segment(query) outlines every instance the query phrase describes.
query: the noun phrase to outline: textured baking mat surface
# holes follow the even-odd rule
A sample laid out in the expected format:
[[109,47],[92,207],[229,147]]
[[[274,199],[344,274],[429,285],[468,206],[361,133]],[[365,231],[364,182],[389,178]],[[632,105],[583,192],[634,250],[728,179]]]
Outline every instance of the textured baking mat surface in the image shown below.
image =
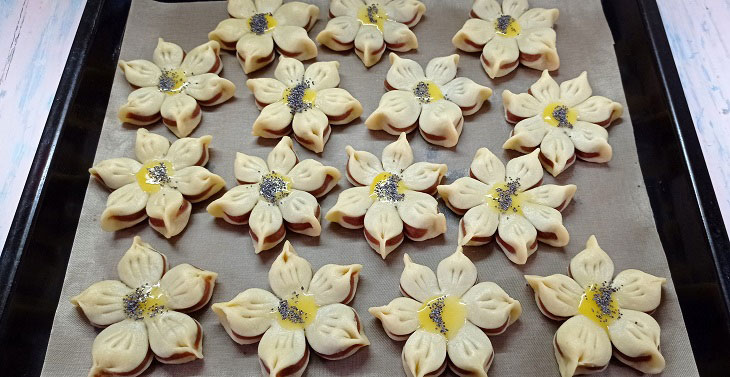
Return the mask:
[[[545,183],[576,184],[579,191],[562,216],[572,240],[564,249],[542,245],[523,267],[511,264],[495,244],[465,250],[478,269],[478,281],[494,281],[524,306],[521,318],[503,334],[491,337],[496,358],[488,374],[496,376],[559,375],[551,340],[560,323],[547,319],[538,310],[522,274],[547,275],[566,272],[570,259],[581,250],[592,233],[615,262],[616,273],[631,267],[668,278],[661,305],[653,315],[662,327],[661,348],[668,363],[663,376],[697,376],[697,370],[662,246],[658,237],[640,170],[629,113],[625,110],[624,117],[609,128],[609,139],[614,151],[613,161],[603,165],[579,161],[556,179],[545,173]],[[186,230],[169,242],[145,223],[117,233],[103,232],[98,223],[109,192],[90,179],[51,335],[42,376],[85,376],[91,364],[91,346],[98,332],[68,301],[97,280],[117,279],[116,264],[137,234],[167,256],[171,266],[186,262],[220,274],[211,302],[227,301],[243,290],[254,287],[269,289],[267,276],[270,265],[281,249],[281,245],[255,256],[247,226],[234,226],[213,218],[204,210],[208,202],[195,204]],[[403,376],[400,355],[403,343],[388,339],[379,322],[368,314],[368,307],[384,305],[401,294],[397,290],[405,252],[417,262],[435,269],[439,261],[455,251],[459,218],[441,203],[440,208],[447,218],[447,234],[425,242],[406,241],[384,261],[368,247],[361,230],[348,230],[322,219],[323,231],[319,238],[287,234],[299,254],[309,260],[315,269],[327,263],[364,265],[357,294],[352,304],[360,315],[372,345],[341,361],[326,361],[312,354],[305,376]],[[479,55],[456,51],[450,40],[468,18],[471,0],[426,2],[429,10],[414,30],[421,48],[403,55],[425,65],[432,57],[461,54],[458,75],[468,77],[495,90],[491,99],[480,112],[466,118],[459,144],[451,150],[427,144],[416,131],[408,135],[416,160],[446,163],[449,169],[445,183],[466,175],[476,149],[486,146],[504,161],[519,155],[501,149],[512,128],[503,117],[501,91],[525,92],[541,72],[523,67],[503,78],[489,81],[479,62]],[[558,49],[562,65],[552,76],[560,83],[588,70],[594,95],[604,95],[626,106],[611,35],[598,0],[545,1],[531,0],[532,7],[559,7],[560,17],[556,25]],[[165,4],[147,0],[134,0],[131,9],[119,58],[151,60],[158,36],[180,45],[187,51],[207,40],[207,33],[227,17],[226,2]],[[264,157],[278,140],[252,138],[251,125],[259,114],[234,54],[222,51],[223,76],[237,84],[236,98],[212,109],[204,109],[201,123],[191,136],[213,135],[208,169],[225,178],[229,188],[234,187],[233,162],[236,151]],[[363,123],[385,91],[383,81],[390,65],[386,53],[378,64],[367,70],[353,52],[335,53],[322,46],[317,61],[340,60],[341,87],[350,91],[364,105],[363,117],[349,125],[335,126],[323,153],[318,156],[294,143],[300,159],[315,158],[344,172],[346,144],[380,155],[382,148],[396,138],[385,133],[368,131]],[[257,345],[240,346],[230,339],[209,306],[191,314],[204,327],[204,359],[180,365],[153,363],[144,376],[259,376]],[[95,161],[116,157],[134,157],[135,128],[120,123],[115,115],[132,89],[117,69]],[[637,376],[637,372],[614,359],[600,376]],[[320,203],[324,213],[333,206],[339,193],[352,186],[344,178]],[[312,38],[327,25],[328,1],[317,0],[321,18],[310,33]],[[174,136],[159,122],[148,129],[174,140]],[[273,77],[275,63],[249,77]]]

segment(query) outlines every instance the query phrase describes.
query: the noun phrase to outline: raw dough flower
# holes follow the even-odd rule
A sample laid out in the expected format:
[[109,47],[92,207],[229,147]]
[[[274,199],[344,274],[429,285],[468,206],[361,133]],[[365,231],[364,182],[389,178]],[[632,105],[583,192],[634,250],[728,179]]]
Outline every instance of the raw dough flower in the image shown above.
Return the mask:
[[211,41],[196,47],[186,54],[179,45],[159,39],[153,54],[153,62],[145,60],[119,61],[119,67],[123,71],[128,82],[134,87],[139,87],[130,94],[127,101],[119,110],[118,117],[122,122],[138,125],[149,125],[162,118],[163,123],[179,138],[187,137],[199,125],[202,116],[200,106],[215,106],[228,100],[235,94],[235,85],[230,81],[218,76],[222,69],[219,53],[219,43]]
[[374,65],[381,59],[386,47],[393,51],[404,52],[419,48],[417,38],[410,28],[417,24],[426,10],[426,6],[421,1],[415,0],[330,0],[330,20],[325,29],[318,34],[317,41],[335,51],[345,51],[354,48],[357,55],[367,68]]
[[250,344],[258,342],[258,354],[262,375],[267,376],[289,376],[298,377],[303,374],[309,361],[309,348],[326,360],[336,360],[348,357],[369,344],[357,312],[347,304],[354,298],[362,266],[358,264],[346,265],[326,264],[314,273],[309,262],[297,254],[287,240],[281,253],[273,263],[268,275],[270,286],[274,294],[259,288],[247,289],[228,302],[216,303],[211,306],[226,331],[235,342],[241,344]]
[[210,40],[218,41],[223,49],[235,50],[240,64],[246,74],[260,69],[272,62],[275,58],[274,47],[281,55],[301,60],[308,60],[317,57],[317,48],[315,44],[309,37],[307,33],[317,21],[319,14],[319,8],[315,5],[294,1],[282,5],[282,0],[228,0],[228,13],[232,18],[221,21],[216,28],[208,34]]
[[404,235],[415,241],[421,241],[433,238],[444,233],[446,229],[445,215],[438,212],[438,201],[431,196],[436,192],[436,187],[448,170],[446,165],[426,162],[413,163],[413,152],[403,132],[398,139],[384,148],[382,156],[382,164],[375,155],[365,151],[357,151],[348,145],[346,151],[349,157],[346,167],[348,181],[357,187],[344,190],[339,196],[337,202],[326,214],[326,219],[331,222],[336,222],[345,228],[354,229],[364,228],[364,235],[371,248],[380,254],[383,259],[403,242]]
[[117,266],[119,280],[105,280],[93,284],[81,293],[71,299],[71,303],[82,311],[93,326],[107,327],[96,336],[92,348],[92,366],[88,376],[139,376],[151,365],[153,355],[159,362],[167,364],[180,364],[203,358],[202,347],[203,332],[200,323],[184,313],[199,310],[208,303],[215,287],[216,273],[199,269],[188,264],[180,264],[168,271],[167,258],[136,236],[131,247],[122,257]]
[[576,185],[542,185],[543,172],[538,159],[539,148],[528,155],[510,160],[505,167],[499,159],[486,148],[479,148],[471,164],[469,177],[462,177],[448,185],[439,185],[437,189],[447,206],[456,213],[463,216],[459,225],[459,246],[479,246],[490,242],[496,231],[496,241],[505,254],[513,263],[524,264],[537,249],[537,240],[558,248],[569,243],[569,235],[562,223],[561,211],[569,204],[576,190]]
[[387,335],[394,340],[407,340],[402,350],[402,362],[407,377],[438,376],[446,369],[447,353],[450,369],[459,376],[476,376],[485,377],[494,357],[494,353],[488,336],[501,334],[518,319],[522,311],[521,304],[512,298],[493,282],[484,282],[474,285],[477,279],[477,268],[464,254],[459,246],[456,252],[439,263],[436,274],[426,266],[414,263],[407,253],[404,257],[405,266],[400,278],[400,290],[406,297],[396,298],[385,306],[369,308],[369,312],[381,321]]
[[506,118],[509,123],[517,123],[509,139],[504,143],[503,148],[529,153],[539,146],[541,150],[540,160],[547,171],[556,176],[573,164],[576,157],[589,162],[604,163],[612,159],[612,147],[607,143],[608,134],[605,128],[622,115],[623,111],[622,105],[603,96],[592,96],[592,88],[588,82],[586,71],[573,80],[565,81],[558,86],[547,71],[543,71],[541,78],[531,86],[527,93],[515,94],[508,90],[503,91],[502,95]]
[[504,0],[501,7],[495,0],[475,0],[470,14],[470,18],[452,39],[453,45],[463,51],[472,52],[482,51],[481,62],[484,69],[490,78],[502,77],[514,70],[519,63],[531,68],[542,70],[558,70],[560,63],[556,48],[556,33],[552,28],[559,15],[558,9],[529,8],[527,0]]
[[321,229],[319,218],[321,210],[317,198],[324,196],[337,184],[340,178],[340,170],[311,159],[300,161],[293,150],[293,141],[286,135],[270,152],[266,161],[258,157],[237,153],[234,165],[234,173],[239,185],[208,205],[207,211],[212,215],[235,225],[249,224],[249,232],[253,241],[255,253],[272,248],[285,238],[287,228],[291,231],[315,237],[320,235]]
[[322,152],[331,132],[330,124],[340,125],[348,123],[362,115],[362,105],[347,91],[338,87],[340,80],[338,70],[339,62],[335,61],[313,63],[305,70],[303,64],[298,60],[285,57],[281,57],[274,74],[276,79],[268,78],[248,79],[247,86],[255,96],[256,105],[263,110],[253,125],[253,135],[266,138],[279,138],[293,131],[295,138],[305,147],[317,153]]
[[450,148],[457,144],[463,125],[463,115],[470,115],[478,111],[482,105],[492,94],[492,90],[487,87],[479,85],[470,79],[463,77],[455,78],[460,55],[455,54],[430,60],[424,72],[420,65],[415,61],[398,57],[395,53],[390,53],[390,60],[392,65],[387,74],[384,86],[390,91],[382,96],[378,107],[368,118],[365,123],[370,130],[383,130],[395,136],[402,132],[409,133],[418,126],[422,136],[430,143]]
[[591,236],[586,243],[586,248],[571,259],[568,271],[569,276],[558,274],[545,277],[530,275],[525,275],[526,280],[535,292],[535,300],[541,312],[551,319],[565,321],[558,329],[552,342],[562,377],[600,372],[606,368],[613,354],[619,361],[646,374],[657,374],[662,372],[665,366],[665,360],[659,349],[660,343],[660,326],[650,315],[660,304],[662,287],[667,280],[633,269],[628,269],[621,272],[611,281],[614,271],[613,261],[598,245],[595,236]]
[[208,135],[198,138],[183,138],[171,143],[165,138],[141,128],[137,130],[135,150],[137,160],[129,158],[115,158],[101,161],[89,170],[90,174],[102,184],[114,191],[109,195],[106,206],[100,220],[102,229],[110,232],[131,227],[149,217],[149,225],[167,238],[173,237],[183,231],[188,222],[191,211],[191,204],[205,200],[219,191],[225,186],[225,180],[203,167],[208,161],[208,148],[212,138]]

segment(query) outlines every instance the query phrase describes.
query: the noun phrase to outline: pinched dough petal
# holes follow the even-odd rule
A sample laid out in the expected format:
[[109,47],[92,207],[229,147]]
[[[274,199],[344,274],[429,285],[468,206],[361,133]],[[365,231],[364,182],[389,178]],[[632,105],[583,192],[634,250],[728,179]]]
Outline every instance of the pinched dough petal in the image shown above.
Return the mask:
[[548,125],[547,125],[540,115],[521,120],[515,127],[510,137],[503,145],[503,149],[510,149],[525,153],[529,153],[540,145],[546,135],[552,128]]
[[576,153],[577,157],[590,162],[602,163],[610,161],[612,157],[612,148],[607,142],[608,134],[604,127],[592,123],[581,121],[577,121],[569,131],[571,140],[574,142],[575,149],[583,153]]
[[444,214],[438,212],[438,202],[435,198],[428,194],[416,191],[407,190],[403,201],[396,203],[397,210],[400,217],[404,224],[405,233],[408,238],[417,241],[421,241],[433,238],[445,233],[446,229],[446,220]]
[[478,111],[486,100],[492,95],[492,90],[488,87],[477,84],[470,79],[463,77],[458,77],[453,80],[445,84],[441,88],[444,92],[446,99],[454,103],[460,107],[464,115],[470,115]]
[[384,130],[393,135],[398,135],[402,132],[409,132],[415,129],[421,110],[421,105],[411,91],[401,90],[393,90],[384,94],[381,98],[377,109],[366,119],[365,124],[369,130]]
[[331,130],[328,118],[322,111],[316,108],[312,108],[307,110],[294,114],[292,123],[294,135],[298,142],[308,149],[316,153],[321,153],[330,136]]
[[149,196],[146,192],[142,191],[139,185],[135,182],[126,185],[112,192],[107,199],[106,207],[101,216],[100,221],[102,229],[106,231],[116,231],[121,229],[128,228],[144,220],[147,216],[144,210],[147,204]]
[[122,122],[137,125],[147,125],[157,122],[160,118],[159,114],[162,104],[166,97],[164,93],[160,92],[156,86],[154,87],[144,87],[135,90],[128,95],[127,102],[118,110],[118,119]]
[[308,37],[307,30],[302,27],[287,25],[278,25],[272,32],[274,41],[279,52],[284,55],[293,57],[300,60],[308,60],[316,57],[318,52],[316,44]]
[[634,269],[628,269],[619,273],[613,280],[613,286],[619,289],[615,294],[621,308],[635,310],[648,313],[654,311],[659,305],[661,301],[662,286],[666,284],[666,279],[659,277]]
[[513,38],[508,38],[500,36],[496,36],[487,42],[484,48],[480,59],[482,66],[489,77],[493,79],[497,77],[501,77],[506,75],[512,71],[517,67],[520,52],[518,46],[517,40]]
[[[324,30],[323,30],[317,35],[316,39],[320,44],[324,45],[333,50],[338,51],[345,51],[353,48],[354,44],[354,41],[361,24],[357,18],[350,16],[338,16],[329,20]],[[335,2],[333,1],[330,6],[331,12],[334,8]]]
[[273,263],[269,271],[268,277],[270,286],[275,294],[282,299],[286,299],[296,292],[308,292],[313,273],[311,264],[305,259],[299,256],[292,245],[286,241],[282,251]]
[[446,358],[447,350],[446,339],[443,335],[419,329],[412,334],[408,339],[403,348],[402,355],[402,360],[404,369],[407,377],[425,377],[429,375],[438,375],[440,370],[446,367]]
[[266,162],[258,156],[251,156],[237,151],[234,163],[234,176],[240,184],[251,184],[260,182],[263,175],[268,174],[269,172]]
[[557,82],[551,76],[547,69],[542,71],[541,76],[530,88],[530,94],[533,96],[544,106],[552,102],[556,102],[560,100],[560,88]]
[[553,342],[556,359],[558,363],[560,372],[563,377],[567,377],[579,374],[584,374],[606,366],[610,362],[612,351],[611,342],[608,335],[604,329],[590,319],[580,314],[565,321],[556,332]]
[[556,43],[556,33],[553,28],[546,28],[523,29],[523,32],[515,38],[521,54],[534,55],[540,56],[536,59],[521,59],[521,63],[526,66],[535,69],[540,69],[553,71],[558,69],[560,65],[560,60],[557,52]]
[[319,91],[325,89],[337,87],[340,82],[339,71],[338,73],[339,61],[327,61],[325,62],[316,62],[309,65],[305,70],[304,79],[308,81],[312,90]]
[[208,213],[215,217],[221,218],[230,223],[236,225],[248,224],[250,214],[256,204],[260,199],[259,188],[259,184],[249,184],[236,186],[229,190],[222,196],[209,204],[207,208]]
[[158,38],[158,43],[153,53],[153,61],[159,68],[171,70],[179,67],[183,60],[185,54],[180,46],[174,43],[164,41],[164,38]]
[[520,317],[522,310],[520,302],[512,298],[498,285],[492,282],[481,282],[472,287],[462,296],[461,301],[467,305],[467,318],[470,322],[479,327],[485,332],[490,335],[496,335],[505,331],[507,327],[513,323]]
[[253,93],[257,107],[262,108],[272,103],[282,100],[286,86],[281,82],[275,79],[269,78],[253,78],[246,81],[247,88]]
[[560,86],[560,101],[569,107],[575,106],[587,100],[592,94],[592,89],[587,79],[587,72],[583,71],[579,76],[573,79],[562,82]]
[[383,149],[382,156],[382,162],[384,170],[396,174],[400,174],[409,166],[413,164],[413,152],[405,133],[401,133],[396,141],[388,145]]
[[202,339],[203,335],[201,326],[198,322],[186,314],[174,311],[168,311],[149,318],[145,318],[144,322],[147,327],[149,338],[150,349],[155,353],[157,360],[163,363],[170,364],[179,364],[203,358],[202,347]]
[[247,74],[260,69],[271,63],[275,59],[274,48],[274,41],[271,33],[260,34],[252,33],[246,33],[237,41],[236,46],[237,58],[245,73]]
[[328,221],[337,223],[346,228],[353,229],[358,229],[363,227],[365,214],[374,201],[369,192],[369,187],[355,187],[344,190],[339,196],[336,203],[327,213],[325,217]]
[[395,22],[391,20],[387,20],[383,26],[383,37],[387,47],[392,51],[405,52],[418,48],[418,41],[414,32],[406,25],[399,22]]
[[472,12],[478,17],[483,20],[493,20],[499,17],[502,13],[502,8],[500,4],[495,0],[475,0],[472,6]]
[[366,67],[369,67],[377,63],[381,58],[385,50],[385,43],[383,35],[377,27],[373,25],[362,25],[358,30],[354,42],[356,55],[361,59]]
[[221,72],[222,68],[222,64],[219,55],[220,49],[220,45],[216,40],[211,40],[194,48],[188,52],[183,61],[180,68],[185,71],[188,76],[200,75],[206,73],[212,73],[217,74]]
[[494,352],[490,341],[486,334],[480,329],[467,320],[456,335],[447,342],[447,350],[450,362],[448,366],[458,375],[465,372],[470,376],[486,377],[494,357]]
[[286,101],[280,100],[264,107],[258,117],[254,122],[252,126],[252,135],[267,138],[279,138],[290,133],[291,130],[290,125],[294,116]]
[[555,247],[562,247],[567,245],[570,239],[567,229],[563,226],[561,213],[557,210],[551,207],[541,205],[529,202],[524,202],[521,207],[525,218],[535,227],[538,232],[537,237],[539,241]]
[[420,20],[426,10],[426,6],[421,1],[415,0],[392,0],[386,2],[385,7],[388,18],[397,22],[403,23],[410,27],[415,26]]
[[[401,90],[407,91],[411,91],[417,83],[426,79],[426,75],[422,67],[416,61],[409,59],[400,57],[394,53],[390,53],[389,57],[390,57],[391,66],[387,73],[386,80],[390,87]],[[454,75],[455,73],[455,67],[456,63],[454,63]]]
[[132,85],[138,87],[157,87],[161,73],[160,68],[151,61],[139,59],[130,61],[119,60],[118,66],[123,72],[128,82]]
[[400,289],[403,294],[420,302],[425,302],[437,295],[441,294],[441,290],[435,273],[429,267],[413,262],[409,255],[405,253],[404,258],[404,269],[400,277]]
[[[614,348],[613,354],[623,363],[646,374],[659,374],[665,369],[665,360],[659,349],[661,329],[657,321],[647,314],[642,312],[623,309],[621,313],[621,317],[611,324],[608,329],[608,333]],[[649,359],[637,361],[628,358],[645,358]]]
[[[244,34],[248,33],[249,29],[249,19],[229,18],[220,22],[213,31],[208,33],[208,39],[219,42],[220,47],[227,50],[234,50],[236,42],[243,37]],[[247,15],[243,17],[249,17]]]
[[505,180],[505,166],[490,150],[484,147],[478,149],[470,166],[470,175],[484,183],[489,185],[501,182]]
[[586,244],[586,248],[571,259],[569,267],[569,273],[571,277],[583,287],[587,287],[592,284],[600,284],[611,281],[614,271],[614,264],[612,260],[598,244],[595,236],[591,235]]
[[136,288],[146,284],[156,284],[167,270],[167,261],[165,256],[154,249],[150,244],[143,242],[139,236],[135,236],[131,247],[125,253],[117,264],[117,271],[121,281],[129,287]]
[[372,307],[368,310],[370,314],[379,319],[387,335],[392,339],[398,341],[406,340],[408,336],[419,328],[418,312],[423,304],[411,298],[403,297],[398,297],[390,302],[388,305],[377,307]]
[[527,93],[515,94],[508,90],[504,90],[502,93],[502,100],[504,108],[506,120],[510,123],[516,123],[523,119],[535,116],[542,113],[543,107],[541,103],[533,96]]
[[250,288],[239,294],[231,301],[218,303],[214,303],[211,308],[216,314],[223,327],[232,339],[239,344],[250,344],[258,342],[263,335],[265,331],[269,329],[273,320],[271,315],[272,309],[277,307],[279,299],[271,293],[262,289],[254,288]]
[[453,54],[448,56],[434,58],[429,61],[425,70],[426,77],[438,85],[443,85],[451,81],[455,78],[458,64],[459,62],[459,54]]
[[298,163],[287,175],[292,181],[292,187],[295,189],[305,191],[316,197],[321,197],[328,193],[339,181],[341,175],[338,169],[331,166],[326,166],[318,161],[311,159],[307,159]]
[[420,131],[423,137],[430,143],[445,147],[452,147],[457,144],[463,127],[463,115],[460,107],[451,101],[445,100],[439,100],[439,101],[423,104],[421,114],[419,120]]
[[541,185],[525,192],[530,202],[550,207],[562,211],[571,201],[577,189],[577,186],[571,184],[562,186],[550,184],[545,185]]
[[92,325],[101,327],[116,323],[125,319],[126,315],[123,300],[125,296],[134,290],[118,280],[105,280],[93,284],[78,295],[71,298],[71,304],[81,309]]
[[206,135],[199,138],[185,138],[179,139],[172,143],[165,157],[165,159],[171,162],[175,169],[181,169],[192,166],[203,166],[207,163],[209,155],[208,151],[212,136]]
[[318,18],[319,14],[319,8],[315,5],[296,1],[283,4],[273,12],[273,16],[280,25],[287,25],[296,26],[308,29],[312,27]]
[[167,96],[162,105],[160,110],[163,122],[178,138],[186,137],[191,134],[194,129],[198,126],[201,120],[201,110],[195,98],[183,93]]
[[241,19],[249,17],[257,12],[256,8],[252,0],[229,0],[227,6],[228,13],[233,17]]
[[527,282],[535,293],[535,299],[539,309],[543,314],[552,319],[559,320],[563,320],[567,318],[578,314],[578,309],[582,295],[584,294],[584,287],[580,286],[576,281],[565,275],[559,274],[555,274],[545,277],[530,275],[524,275]]
[[125,185],[136,182],[136,178],[135,174],[141,169],[142,164],[130,158],[111,158],[113,159],[104,160],[100,162],[93,167],[89,169],[89,173],[101,183],[111,189],[117,189]]
[[145,371],[149,366],[152,360],[152,354],[149,349],[148,333],[144,322],[128,319],[111,325],[99,333],[93,342],[92,351],[92,366],[88,376],[113,375],[122,375],[126,374],[137,375]]
[[167,155],[170,145],[168,139],[155,133],[150,132],[144,128],[139,128],[136,133],[135,150],[135,155],[138,161],[145,163],[152,160],[158,160],[162,159]]
[[205,74],[189,77],[188,80],[189,85],[186,89],[186,93],[196,99],[201,105],[208,106],[212,106],[220,104],[230,99],[235,93],[235,85],[230,81],[220,77],[214,73],[205,73]]
[[182,232],[188,223],[191,211],[191,205],[182,195],[179,191],[167,187],[163,187],[158,191],[150,196],[146,206],[146,210],[147,214],[150,218],[150,226],[168,239]]
[[284,136],[269,153],[267,157],[267,165],[270,171],[273,172],[287,176],[290,171],[298,162],[298,158],[293,149],[293,141],[288,136]]
[[604,127],[608,126],[609,124],[622,115],[623,109],[622,105],[605,97],[599,96],[592,96],[581,103],[575,105],[574,109],[578,114],[578,118],[583,121],[594,123]]
[[553,176],[557,176],[571,165],[573,161],[569,162],[575,153],[575,148],[573,142],[563,130],[558,128],[554,128],[547,133],[540,146],[540,153],[542,160],[543,167]]
[[477,275],[476,267],[469,258],[464,255],[461,248],[457,248],[456,252],[441,261],[438,265],[436,273],[440,289],[443,294],[460,297],[472,287],[476,281]]
[[[494,26],[492,22],[477,18],[473,18],[466,21],[460,30],[456,33],[452,39],[452,44],[457,48],[463,51],[470,52],[476,52],[481,51],[484,47],[495,35]],[[475,1],[473,10],[478,4],[485,1]],[[495,0],[484,0],[492,2]],[[493,17],[495,18],[499,15]]]
[[331,88],[318,91],[314,105],[324,112],[328,119],[329,123],[336,125],[349,123],[360,116],[363,111],[361,103],[356,99],[346,90],[339,88]]
[[287,196],[278,203],[282,216],[288,229],[294,232],[303,234],[315,237],[320,235],[321,231],[321,226],[319,221],[320,207],[315,197],[306,191],[296,190],[292,190]]
[[337,18],[343,16],[355,16],[358,10],[366,4],[363,0],[330,0],[330,13]]
[[375,177],[383,171],[382,165],[376,156],[369,152],[365,151],[358,151],[348,145],[346,148],[346,152],[348,156],[348,161],[346,167],[348,180],[354,185],[361,186],[369,186]]
[[364,332],[362,325],[358,316],[354,309],[348,306],[336,303],[320,307],[314,320],[305,330],[307,341],[312,349],[319,355],[328,360],[338,360],[348,357],[356,352],[361,348],[370,344],[370,343]]
[[523,13],[529,9],[529,5],[527,0],[504,0],[502,3],[502,14],[510,15],[514,18],[519,18]]
[[190,202],[195,203],[206,200],[226,186],[222,177],[214,174],[204,167],[196,166],[191,166],[176,171],[173,181],[178,191]]
[[313,276],[309,288],[308,293],[313,295],[317,305],[322,306],[338,303],[341,304],[348,304],[354,297],[359,279],[359,274],[362,268],[361,264],[342,265],[328,264],[321,267]]
[[275,204],[271,204],[263,200],[259,200],[251,212],[249,218],[250,234],[252,238],[254,246],[254,250],[256,254],[272,248],[285,238],[286,232],[283,222],[283,218],[280,210]]
[[506,255],[513,263],[522,264],[526,263],[528,257],[535,252],[537,248],[536,242],[537,233],[534,226],[522,216],[518,215],[509,215],[501,214],[498,229],[498,236],[497,243]]
[[304,330],[290,330],[282,328],[278,322],[274,322],[269,330],[265,332],[258,346],[258,354],[260,361],[262,371],[262,375],[276,376],[283,375],[282,371],[285,370],[292,376],[300,376],[307,367],[309,359],[309,349],[306,342]]
[[437,188],[440,195],[448,207],[458,214],[463,214],[468,210],[485,202],[485,197],[489,192],[491,187],[488,185],[470,177],[462,177],[448,185],[439,185]]
[[165,291],[168,301],[167,305],[171,309],[187,312],[198,310],[207,304],[213,292],[217,275],[217,273],[210,271],[202,270],[189,264],[181,264],[174,267],[164,275],[160,281],[160,287]]
[[254,3],[258,12],[265,13],[272,13],[279,9],[282,5],[283,0],[254,0]]
[[551,28],[557,20],[559,16],[559,10],[555,8],[550,9],[538,8],[532,8],[523,13],[517,20],[523,30],[537,28]]
[[365,237],[369,245],[384,259],[402,243],[404,237],[403,230],[403,222],[394,204],[386,202],[376,201],[367,211],[363,220]]
[[491,241],[493,236],[497,229],[499,222],[499,213],[493,208],[486,204],[480,204],[468,210],[464,215],[459,224],[459,246],[478,246],[483,245]]
[[447,165],[427,162],[416,162],[404,170],[401,177],[408,189],[423,192],[429,194],[435,194],[438,185],[448,170]]

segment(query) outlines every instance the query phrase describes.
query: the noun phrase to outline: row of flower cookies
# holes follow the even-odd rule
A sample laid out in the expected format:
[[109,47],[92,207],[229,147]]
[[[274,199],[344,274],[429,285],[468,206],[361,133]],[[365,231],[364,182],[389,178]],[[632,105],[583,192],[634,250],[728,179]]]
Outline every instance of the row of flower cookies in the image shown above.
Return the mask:
[[[105,327],[93,341],[91,376],[121,375],[134,377],[144,372],[155,358],[164,364],[180,364],[203,358],[203,330],[200,323],[185,313],[202,309],[212,297],[218,274],[182,263],[168,270],[167,258],[136,236],[131,247],[117,264],[119,280],[106,280],[94,284],[72,299],[94,326]],[[271,266],[268,276],[272,292],[258,288],[247,289],[228,302],[214,303],[211,308],[230,337],[238,344],[258,343],[258,356],[263,376],[301,376],[307,367],[311,350],[324,359],[335,360],[346,358],[370,344],[358,313],[347,304],[355,298],[362,265],[324,265],[315,272],[309,262],[298,255],[287,240],[281,253]],[[649,314],[659,306],[664,279],[633,269],[624,270],[614,277],[614,262],[591,235],[584,249],[569,262],[568,275],[556,274],[545,277],[526,275],[525,279],[535,292],[536,307],[547,317],[562,322],[552,341],[561,376],[599,372],[607,367],[612,357],[644,373],[654,374],[664,370],[665,361],[659,349],[660,326]],[[399,286],[404,297],[395,298],[385,306],[372,307],[367,311],[381,322],[386,334],[396,341],[406,340],[401,357],[405,374],[410,377],[438,376],[448,367],[458,376],[486,376],[495,356],[489,337],[501,334],[521,316],[522,306],[494,282],[477,283],[477,268],[459,249],[439,263],[435,273],[431,268],[415,263],[406,253]]]

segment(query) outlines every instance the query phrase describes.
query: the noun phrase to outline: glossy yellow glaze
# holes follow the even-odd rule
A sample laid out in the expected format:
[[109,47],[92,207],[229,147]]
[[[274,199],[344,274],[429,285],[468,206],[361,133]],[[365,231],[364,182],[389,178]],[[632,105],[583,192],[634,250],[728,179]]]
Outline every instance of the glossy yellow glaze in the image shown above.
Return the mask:
[[[383,6],[378,4],[374,4],[370,5],[367,5],[360,8],[357,14],[357,18],[362,24],[367,25],[373,25],[377,27],[382,33],[383,31],[385,22],[388,20],[388,17]],[[371,9],[378,10],[372,13],[369,11],[369,7],[376,7]]]
[[516,19],[510,17],[509,25],[507,27],[504,32],[498,27],[499,19],[494,21],[495,33],[502,36],[512,38],[516,37],[520,34],[522,30],[520,25]]
[[518,192],[511,195],[511,205],[507,208],[503,210],[499,201],[500,196],[497,188],[504,191],[508,190],[508,186],[506,182],[500,182],[493,185],[490,189],[489,193],[485,195],[484,200],[486,204],[487,204],[496,211],[501,213],[512,214],[512,213],[516,214],[523,215],[522,206],[529,194],[522,192]]
[[278,323],[284,328],[290,330],[296,330],[303,329],[313,322],[316,317],[319,306],[316,303],[313,295],[298,293],[287,299],[286,301],[290,310],[296,310],[301,311],[300,316],[302,321],[294,321],[284,318],[279,311],[273,311],[272,315],[276,316]]
[[[559,123],[559,120],[553,117],[553,113],[556,108],[560,106],[566,106],[563,104],[558,102],[554,102],[545,107],[542,115],[545,122],[551,126],[558,127]],[[569,107],[568,110],[566,119],[572,126],[577,120],[578,116],[577,111]]]
[[148,193],[154,193],[160,190],[161,184],[155,182],[155,181],[149,174],[149,169],[150,169],[162,163],[165,167],[167,171],[167,175],[171,178],[174,174],[174,171],[172,163],[168,161],[162,160],[151,160],[144,164],[140,170],[136,174],[136,178],[137,182],[142,190]]
[[176,69],[172,70],[163,72],[163,76],[167,76],[169,78],[174,82],[174,86],[167,90],[160,90],[164,93],[171,95],[177,94],[181,92],[187,85],[187,77],[185,73],[182,69]]
[[582,297],[578,309],[579,313],[589,318],[606,330],[619,317],[620,309],[615,294],[612,294],[610,302],[607,307],[610,311],[610,314],[604,314],[600,306],[596,302],[594,298],[599,292],[600,284],[591,284],[586,290]]
[[[465,322],[467,312],[466,305],[454,296],[448,295],[446,296],[437,296],[432,298],[424,303],[417,313],[418,318],[421,329],[431,332],[439,333],[450,339],[456,335]],[[431,318],[433,309],[440,306],[439,299],[443,299],[440,316],[443,326],[440,326],[438,322]],[[434,317],[439,317],[435,312]]]
[[[390,178],[394,174],[386,172],[382,172],[375,177],[369,187],[370,188],[369,192],[372,199],[379,200],[375,192],[376,187],[380,184],[383,183]],[[403,194],[407,189],[407,187],[402,179],[398,181],[397,190],[398,194]]]

